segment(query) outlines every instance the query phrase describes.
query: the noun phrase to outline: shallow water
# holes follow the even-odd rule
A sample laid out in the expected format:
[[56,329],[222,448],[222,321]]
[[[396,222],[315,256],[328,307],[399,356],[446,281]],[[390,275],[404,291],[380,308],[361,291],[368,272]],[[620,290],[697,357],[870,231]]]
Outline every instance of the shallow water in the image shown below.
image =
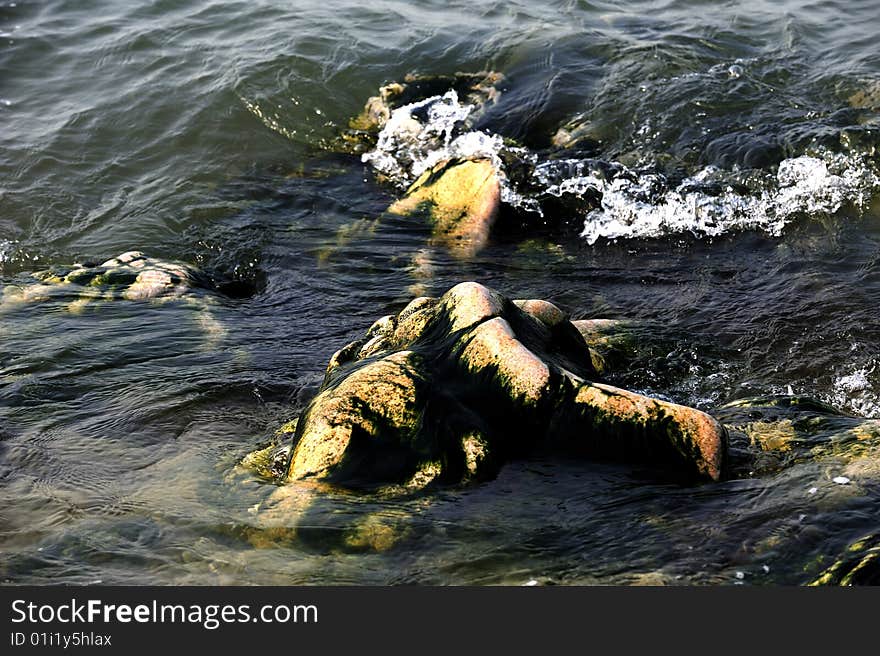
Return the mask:
[[416,293],[439,294],[461,280],[477,280],[515,298],[547,298],[579,317],[627,318],[638,322],[639,355],[613,382],[711,411],[733,400],[767,394],[812,396],[856,417],[880,419],[880,193],[868,183],[849,188],[839,204],[795,207],[777,231],[735,223],[713,236],[688,224],[615,241],[589,230],[597,216],[535,216],[467,262],[426,247],[428,228],[381,214],[398,193],[357,156],[328,152],[328,145],[379,86],[412,72],[501,71],[501,96],[473,127],[512,139],[547,160],[553,160],[552,136],[571,120],[590,129],[588,156],[661,172],[671,187],[713,165],[732,177],[747,169],[775,177],[781,161],[840,154],[875,172],[878,165],[878,106],[853,107],[852,97],[880,81],[879,6],[873,2],[700,3],[466,2],[299,3],[2,1],[0,13],[0,283],[6,292],[48,265],[102,260],[133,248],[247,282],[257,292],[238,299],[203,290],[173,302],[99,301],[71,312],[69,296],[3,307],[0,324],[0,581],[20,583],[296,584],[301,583],[806,583],[856,539],[880,532],[880,474],[866,466],[844,487],[831,482],[847,465],[842,460],[802,458],[715,485],[681,486],[651,468],[542,458],[511,464],[491,483],[398,501],[327,492],[302,507],[307,491],[268,485],[234,466],[304,405],[317,388],[329,356],[380,316],[397,311]]

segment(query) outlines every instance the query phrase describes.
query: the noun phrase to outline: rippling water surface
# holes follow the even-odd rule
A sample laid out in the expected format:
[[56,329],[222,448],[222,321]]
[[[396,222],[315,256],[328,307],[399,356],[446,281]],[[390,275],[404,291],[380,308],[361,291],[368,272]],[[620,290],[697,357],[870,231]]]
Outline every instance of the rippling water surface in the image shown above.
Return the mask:
[[[632,318],[639,338],[638,355],[614,382],[713,412],[735,400],[758,396],[808,396],[835,407],[846,426],[880,416],[880,187],[876,184],[880,150],[880,6],[875,2],[512,2],[299,2],[4,0],[0,3],[0,286],[10,299],[34,271],[67,263],[103,260],[133,248],[244,283],[242,299],[206,291],[164,304],[114,299],[74,307],[63,295],[1,306],[0,329],[0,581],[19,583],[299,584],[304,583],[806,583],[860,537],[880,535],[880,466],[870,459],[838,486],[844,460],[796,458],[716,484],[682,487],[649,468],[540,458],[509,465],[494,482],[398,502],[329,492],[304,506],[305,490],[268,485],[235,466],[310,400],[330,355],[380,316],[400,310],[415,293],[439,294],[461,280],[477,280],[515,298],[547,298],[579,317]],[[381,85],[409,74],[482,70],[503,72],[498,99],[473,128],[511,140],[549,164],[545,184],[597,188],[575,170],[577,161],[598,160],[625,166],[648,191],[606,184],[601,206],[585,213],[519,214],[522,226],[466,262],[426,248],[427,228],[381,214],[399,192],[356,155],[333,152],[332,141]],[[562,162],[552,142],[561,129],[584,137],[573,163]],[[714,191],[688,183],[716,175]]]

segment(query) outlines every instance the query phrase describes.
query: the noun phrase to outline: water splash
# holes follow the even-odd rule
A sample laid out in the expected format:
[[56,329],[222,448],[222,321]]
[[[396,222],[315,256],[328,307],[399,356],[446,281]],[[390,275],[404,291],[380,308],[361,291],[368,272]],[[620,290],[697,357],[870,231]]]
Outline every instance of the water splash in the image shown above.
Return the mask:
[[834,405],[848,409],[862,416],[869,418],[880,418],[880,397],[872,382],[877,366],[876,362],[874,364],[856,369],[850,373],[836,377],[832,386],[831,395],[831,401]]
[[41,256],[35,252],[28,250],[17,240],[12,240],[0,239],[0,272],[11,270],[15,270],[21,267],[40,260]]
[[581,196],[588,192],[601,196],[599,206],[587,214],[581,235],[591,244],[604,237],[610,239],[660,236],[687,232],[710,237],[737,230],[760,230],[778,237],[786,225],[797,216],[815,217],[833,214],[847,203],[861,211],[866,208],[873,190],[880,189],[880,179],[860,156],[826,153],[822,157],[802,156],[781,161],[776,173],[767,172],[741,185],[739,172],[729,173],[715,167],[707,167],[670,189],[663,174],[652,173],[637,175],[627,170],[609,180],[593,175],[571,178],[547,187],[546,193],[557,196],[568,194]]
[[535,158],[527,149],[506,145],[500,135],[469,129],[478,109],[475,105],[461,103],[456,91],[451,89],[442,96],[434,96],[395,109],[380,133],[375,149],[362,155],[362,160],[401,189],[405,189],[426,171],[443,161],[451,159],[488,159],[492,161],[499,175],[502,202],[533,211],[539,211],[537,203],[517,192],[507,176],[504,159],[516,158],[523,162],[531,162]]
[[562,209],[557,205],[553,211],[566,213],[566,202],[572,206],[570,219],[583,221],[582,237],[590,244],[605,239],[656,237],[685,233],[713,237],[732,231],[760,230],[777,237],[786,225],[798,216],[816,217],[834,214],[847,204],[862,212],[880,188],[880,177],[868,156],[858,153],[844,154],[823,150],[783,160],[775,169],[725,170],[711,165],[676,183],[652,166],[633,171],[620,163],[591,159],[561,159],[541,161],[538,155],[525,148],[508,144],[500,135],[471,129],[478,107],[460,102],[457,92],[452,91],[395,109],[380,133],[374,150],[362,155],[362,160],[403,190],[413,183],[420,175],[442,161],[455,158],[491,160],[499,172],[502,202],[526,213],[544,217],[543,202],[550,198],[563,199]]

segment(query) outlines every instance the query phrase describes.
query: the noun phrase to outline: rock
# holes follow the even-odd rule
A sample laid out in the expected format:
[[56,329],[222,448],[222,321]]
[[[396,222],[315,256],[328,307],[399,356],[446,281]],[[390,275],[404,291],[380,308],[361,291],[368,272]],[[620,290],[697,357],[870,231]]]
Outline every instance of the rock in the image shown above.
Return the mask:
[[557,149],[568,150],[583,150],[590,154],[598,153],[600,141],[595,135],[596,130],[591,121],[583,116],[574,118],[559,128],[551,138],[551,145]]
[[303,430],[299,431],[288,474],[290,478],[322,477],[330,471],[342,478],[356,477],[366,469],[384,479],[386,470],[391,480],[395,480],[398,470],[408,469],[414,475],[420,463],[411,462],[410,445],[417,441],[425,383],[418,371],[415,353],[399,351],[350,373],[336,384],[322,391],[311,404],[302,421]]
[[[30,274],[30,281],[20,286],[5,288],[1,305],[6,306],[24,302],[43,301],[53,298],[71,299],[66,308],[72,312],[81,312],[91,301],[120,299],[161,301],[189,296],[195,289],[206,289],[232,296],[245,296],[254,293],[247,282],[212,277],[187,264],[149,257],[138,251],[129,251],[98,264],[75,264],[71,266],[58,266]],[[206,331],[216,330],[216,326],[205,325]]]
[[80,314],[91,308],[99,308],[103,302],[120,301],[146,301],[157,304],[175,300],[191,309],[195,326],[205,339],[201,347],[212,351],[227,335],[225,327],[214,315],[213,309],[216,304],[215,295],[198,293],[205,290],[233,297],[239,297],[252,294],[255,290],[249,282],[218,276],[210,276],[186,264],[149,257],[138,251],[130,251],[98,264],[76,264],[69,266],[57,266],[30,274],[18,285],[8,285],[0,290],[0,313],[16,311],[23,306],[33,303],[47,303],[58,304],[71,314]]
[[474,136],[469,130],[484,108],[498,99],[497,85],[504,77],[497,72],[484,72],[438,76],[408,75],[403,82],[393,82],[380,88],[378,95],[369,98],[362,113],[350,121],[349,128],[336,143],[337,149],[362,155],[363,161],[371,164],[379,179],[407,190],[404,197],[387,208],[391,214],[425,217],[431,222],[433,241],[460,257],[470,257],[486,245],[501,202],[501,184],[497,162],[492,160],[498,138],[480,134],[480,138],[460,143],[455,138],[463,134]]
[[571,321],[589,346],[595,368],[601,373],[618,368],[626,361],[634,357],[637,351],[637,346],[633,331],[634,325],[631,321],[598,318],[596,319]]
[[434,242],[446,246],[452,254],[462,257],[471,257],[486,245],[500,205],[500,183],[494,164],[488,160],[455,160],[442,162],[423,174],[409,189],[404,198],[393,203],[388,209],[390,213],[407,216],[426,214],[431,223]]
[[568,315],[551,303],[543,300],[533,300],[513,300],[515,305],[528,314],[536,318],[546,325],[552,327],[562,324],[568,320]]
[[407,75],[402,82],[393,82],[380,87],[378,95],[369,97],[361,113],[349,121],[348,128],[328,144],[331,150],[355,154],[362,154],[374,146],[379,133],[389,120],[395,109],[454,91],[462,102],[473,107],[472,118],[476,118],[484,107],[497,101],[500,94],[496,86],[505,78],[501,73],[489,71],[474,73],[456,73],[452,75]]
[[194,288],[210,286],[209,280],[195,269],[184,264],[151,258],[138,251],[130,251],[96,265],[77,264],[66,267],[56,267],[31,274],[32,281],[18,287],[9,287],[4,290],[2,304],[6,306],[24,302],[44,301],[54,297],[75,297],[67,306],[70,312],[81,312],[87,304],[95,300],[110,300],[120,298],[130,300],[165,299],[181,297]]
[[860,585],[880,585],[880,534],[872,534],[864,537],[849,545],[837,561],[809,583],[810,586],[831,585],[845,586]]
[[583,337],[560,309],[544,300],[512,301],[477,283],[467,281],[452,288],[440,298],[416,298],[396,316],[382,317],[363,336],[332,356],[320,391],[299,418],[286,479],[324,481],[350,486],[406,490],[421,489],[433,481],[455,483],[492,478],[506,460],[540,449],[570,452],[584,456],[666,463],[693,477],[718,480],[726,467],[726,432],[720,424],[703,412],[602,384]]
[[876,79],[867,81],[862,88],[858,90],[849,96],[848,101],[851,107],[858,109],[863,109],[872,111],[876,111],[880,110],[880,80]]
[[240,465],[265,479],[275,480],[284,475],[287,469],[290,459],[291,448],[290,439],[295,433],[298,421],[297,419],[293,419],[280,427],[275,433],[272,443],[263,448],[248,454],[241,461]]
[[[827,481],[832,482],[837,478],[848,482],[880,479],[880,421],[855,417],[840,412],[824,403],[806,396],[778,396],[741,399],[724,405],[714,410],[713,414],[728,430],[733,457],[730,463],[732,476],[771,475],[783,470],[795,463],[819,461],[834,463],[827,476]],[[840,487],[854,487],[841,482]]]

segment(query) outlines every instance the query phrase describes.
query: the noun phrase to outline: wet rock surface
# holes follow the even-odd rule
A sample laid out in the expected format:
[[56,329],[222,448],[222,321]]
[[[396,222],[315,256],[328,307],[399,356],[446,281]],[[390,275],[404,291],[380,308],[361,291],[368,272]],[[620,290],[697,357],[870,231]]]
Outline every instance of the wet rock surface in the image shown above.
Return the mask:
[[718,422],[703,412],[603,384],[587,341],[559,308],[541,300],[513,301],[475,282],[457,284],[440,298],[417,298],[397,315],[378,319],[362,338],[344,347],[331,358],[321,390],[298,419],[285,479],[328,481],[354,487],[398,486],[404,489],[422,489],[431,482],[456,483],[493,478],[506,460],[538,451],[558,452],[593,458],[663,463],[688,478],[718,480],[724,473],[727,451],[726,432]]
[[443,162],[423,174],[408,190],[405,197],[391,205],[387,211],[395,214],[413,216],[423,212],[431,223],[434,242],[444,245],[454,254],[463,257],[473,256],[487,244],[500,204],[500,189],[497,170],[490,160],[452,160]]
[[31,274],[24,284],[7,286],[3,291],[0,305],[9,307],[21,303],[42,301],[52,297],[74,297],[68,306],[70,312],[79,312],[93,301],[122,299],[132,301],[163,301],[187,296],[196,290],[207,290],[234,296],[245,296],[254,292],[252,287],[240,281],[219,280],[188,264],[150,257],[139,251],[129,251],[98,264],[80,263],[65,267],[58,266]]

